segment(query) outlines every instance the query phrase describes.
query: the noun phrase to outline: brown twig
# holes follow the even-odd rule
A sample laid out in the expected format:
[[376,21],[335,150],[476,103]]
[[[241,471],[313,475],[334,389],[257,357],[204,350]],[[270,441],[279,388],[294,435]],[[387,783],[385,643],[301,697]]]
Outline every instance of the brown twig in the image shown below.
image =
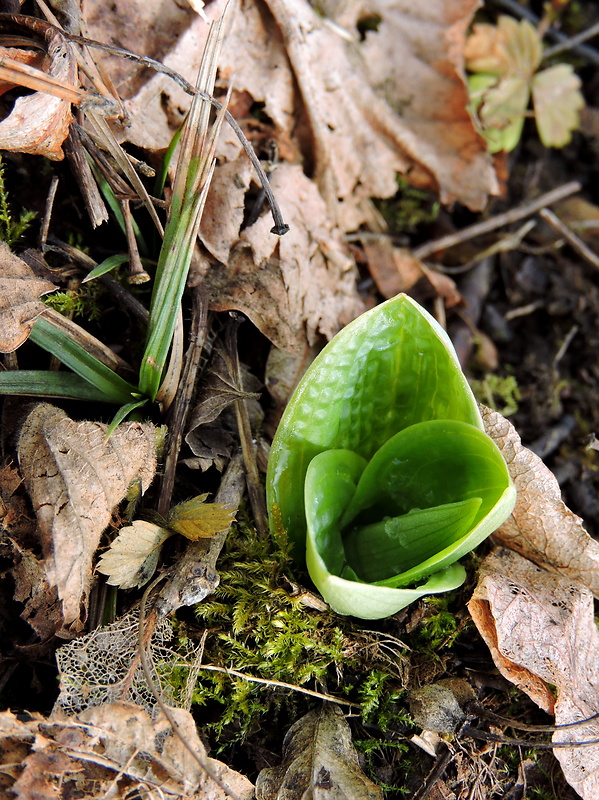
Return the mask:
[[160,497],[157,510],[162,516],[166,516],[171,504],[177,461],[195,387],[204,344],[206,338],[208,313],[207,303],[199,286],[192,290],[192,318],[184,369],[174,402],[169,413],[169,435],[160,490]]
[[[247,489],[256,527],[260,534],[265,534],[267,530],[267,516],[265,499],[257,465],[247,404],[243,397],[234,402],[240,440],[246,473]],[[229,327],[226,334],[227,344],[227,359],[232,378],[239,391],[243,391],[243,381],[237,346],[237,330],[239,322],[235,321]]]
[[437,252],[491,232],[501,227],[511,224],[540,211],[546,206],[551,205],[581,190],[581,184],[575,180],[559,187],[515,208],[484,221],[476,223],[461,230],[420,246],[413,251],[415,258],[424,259]]
[[135,285],[147,282],[151,280],[150,276],[144,268],[140,257],[133,226],[133,221],[130,208],[130,200],[121,200],[121,204],[129,253],[129,271],[128,282]]
[[45,245],[47,240],[54,202],[59,181],[59,177],[55,175],[52,178],[46,201],[45,209],[41,227],[38,242],[39,249],[42,250]]
[[539,213],[543,220],[566,240],[575,251],[592,265],[595,269],[599,269],[599,256],[590,249],[581,238],[576,235],[573,231],[548,208],[542,208]]

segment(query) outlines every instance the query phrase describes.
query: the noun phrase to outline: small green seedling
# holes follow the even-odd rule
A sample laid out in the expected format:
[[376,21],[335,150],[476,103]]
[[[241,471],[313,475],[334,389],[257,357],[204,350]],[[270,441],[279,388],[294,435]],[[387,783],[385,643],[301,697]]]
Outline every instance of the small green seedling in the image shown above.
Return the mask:
[[407,295],[400,295],[367,312],[342,330],[312,363],[289,403],[273,442],[267,477],[267,496],[272,532],[284,527],[293,545],[295,559],[306,562],[312,581],[335,611],[369,620],[389,616],[424,595],[456,589],[465,579],[465,570],[456,562],[491,534],[511,514],[516,495],[505,462],[494,442],[485,434],[479,410],[447,334],[431,316]]
[[497,26],[477,23],[463,50],[467,69],[473,73],[468,80],[471,114],[481,125],[481,133],[486,140],[490,152],[512,151],[520,139],[531,96],[533,100],[535,122],[542,143],[547,147],[562,147],[570,141],[572,132],[579,127],[579,111],[585,105],[580,89],[581,82],[569,64],[558,64],[539,71],[543,55],[540,33],[526,20],[518,21],[508,16],[500,16]]

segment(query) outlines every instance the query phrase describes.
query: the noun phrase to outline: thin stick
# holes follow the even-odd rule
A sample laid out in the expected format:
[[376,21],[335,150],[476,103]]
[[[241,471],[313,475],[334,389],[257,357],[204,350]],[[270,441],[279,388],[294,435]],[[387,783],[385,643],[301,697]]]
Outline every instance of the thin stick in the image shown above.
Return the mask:
[[416,248],[412,253],[416,258],[424,259],[440,250],[447,249],[461,243],[491,232],[501,227],[511,224],[540,211],[546,206],[551,205],[567,197],[580,191],[582,187],[580,183],[575,180],[544,194],[537,198],[487,220],[473,224],[455,233],[450,234]]
[[133,227],[133,222],[130,207],[130,203],[129,199],[123,199],[120,202],[124,222],[127,241],[129,252],[129,271],[128,282],[135,285],[145,283],[151,280],[150,276],[145,269],[142,264]]
[[58,186],[59,180],[58,176],[54,175],[52,178],[46,201],[46,204],[38,242],[39,249],[42,250],[46,244],[48,235],[49,229],[55,197]]
[[599,256],[590,249],[583,240],[574,233],[574,231],[561,220],[548,208],[541,208],[539,214],[546,222],[566,240],[575,251],[597,269],[599,269]]
[[192,318],[184,370],[170,414],[168,443],[161,483],[158,513],[165,517],[170,507],[175,479],[176,467],[193,395],[207,331],[207,303],[202,293],[201,287],[195,287],[192,293]]
[[[256,528],[260,534],[265,535],[268,528],[266,506],[253,446],[250,421],[245,398],[240,398],[234,402],[238,429],[246,474],[246,482]],[[237,334],[238,322],[233,322],[227,332],[227,358],[230,374],[239,391],[243,391],[243,382],[237,347]]]
[[233,677],[237,677],[245,680],[251,682],[288,689],[311,696],[324,701],[331,702],[359,709],[363,708],[359,704],[334,696],[303,688],[299,686],[273,679],[265,679],[250,675],[244,673],[233,669],[212,665],[207,665],[201,664],[198,669],[222,673]]

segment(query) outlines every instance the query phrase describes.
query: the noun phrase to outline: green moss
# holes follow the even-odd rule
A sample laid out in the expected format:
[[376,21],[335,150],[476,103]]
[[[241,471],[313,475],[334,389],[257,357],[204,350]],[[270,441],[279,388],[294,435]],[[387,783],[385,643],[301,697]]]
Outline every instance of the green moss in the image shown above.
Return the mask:
[[17,243],[29,227],[36,216],[35,212],[22,209],[17,220],[14,219],[11,213],[7,187],[5,185],[4,172],[4,163],[0,155],[0,241],[4,241],[9,247]]
[[[290,570],[289,547],[285,535],[278,534],[276,543],[270,536],[261,536],[239,525],[229,535],[225,551],[219,562],[220,586],[210,599],[196,607],[196,615],[208,632],[203,663],[234,669],[265,680],[274,680],[309,689],[336,695],[361,704],[365,715],[383,729],[394,712],[397,716],[397,701],[402,691],[403,655],[393,659],[380,644],[376,633],[366,632],[346,618],[306,607],[299,592],[294,597],[292,588],[298,584]],[[290,689],[253,683],[220,672],[200,672],[193,699],[194,703],[208,708],[201,718],[213,717],[206,725],[217,737],[221,749],[231,742],[245,740],[250,733],[260,730],[266,739],[276,725],[288,726],[315,704],[314,699]]]
[[521,393],[515,377],[511,375],[501,376],[491,373],[487,373],[482,380],[470,379],[469,383],[477,399],[481,402],[499,412],[506,417],[514,414],[518,409],[518,404],[521,399]]
[[403,176],[397,176],[398,192],[393,198],[377,201],[377,207],[385,219],[392,233],[412,233],[422,224],[429,224],[437,219],[440,209],[439,203],[430,192],[414,187]]
[[428,608],[421,622],[411,636],[411,646],[425,652],[434,653],[442,647],[448,648],[452,646],[461,632],[455,614],[448,610],[448,603],[451,595],[427,597],[424,602]]

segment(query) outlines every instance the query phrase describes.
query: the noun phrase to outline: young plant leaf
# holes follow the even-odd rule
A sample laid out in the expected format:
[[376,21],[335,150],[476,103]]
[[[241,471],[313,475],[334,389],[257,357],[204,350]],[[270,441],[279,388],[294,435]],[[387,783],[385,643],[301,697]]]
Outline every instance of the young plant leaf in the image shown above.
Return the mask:
[[189,539],[194,540],[213,537],[217,533],[229,528],[235,517],[236,512],[219,503],[206,503],[207,493],[193,498],[172,508],[168,515],[168,526],[170,530],[177,532]]
[[311,578],[334,610],[364,618],[376,618],[394,613],[422,595],[457,588],[465,579],[464,569],[454,563],[486,538],[509,515],[516,497],[503,456],[483,430],[481,415],[446,333],[423,308],[403,294],[360,316],[333,339],[307,371],[285,411],[273,443],[267,477],[268,503],[273,529],[278,520],[288,531],[297,561],[306,561]]

